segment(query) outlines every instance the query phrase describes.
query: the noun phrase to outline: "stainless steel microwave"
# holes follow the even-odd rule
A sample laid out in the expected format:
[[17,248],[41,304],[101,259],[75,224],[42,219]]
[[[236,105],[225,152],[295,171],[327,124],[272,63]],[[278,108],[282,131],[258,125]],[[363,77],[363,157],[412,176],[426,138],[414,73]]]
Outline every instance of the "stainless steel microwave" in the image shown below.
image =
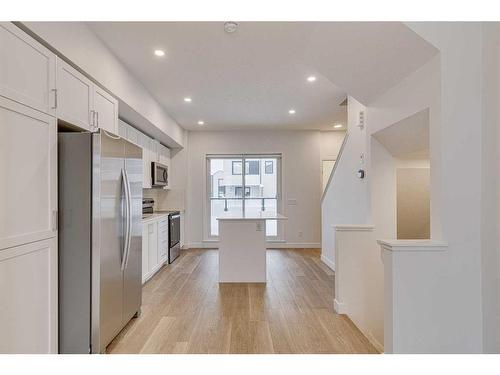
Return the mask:
[[157,162],[152,162],[152,186],[155,187],[161,187],[168,186],[168,166],[162,164]]

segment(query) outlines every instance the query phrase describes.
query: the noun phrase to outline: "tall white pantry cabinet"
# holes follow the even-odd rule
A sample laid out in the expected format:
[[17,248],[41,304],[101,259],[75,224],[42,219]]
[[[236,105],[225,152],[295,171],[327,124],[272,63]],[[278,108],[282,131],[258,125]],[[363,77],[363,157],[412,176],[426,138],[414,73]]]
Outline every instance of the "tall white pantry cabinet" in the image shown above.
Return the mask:
[[0,353],[57,353],[57,213],[57,125],[56,116],[56,58],[54,54],[11,23],[1,22],[0,27],[0,244]]

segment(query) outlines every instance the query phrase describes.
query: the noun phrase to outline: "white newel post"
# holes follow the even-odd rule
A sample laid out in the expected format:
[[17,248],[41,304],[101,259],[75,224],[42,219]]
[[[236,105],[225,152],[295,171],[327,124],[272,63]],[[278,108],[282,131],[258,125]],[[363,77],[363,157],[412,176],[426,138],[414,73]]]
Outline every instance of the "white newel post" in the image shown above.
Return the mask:
[[447,320],[454,319],[447,300],[450,290],[447,275],[447,246],[445,242],[429,240],[378,240],[382,253],[384,268],[384,349],[385,353],[447,353],[448,341],[453,337],[447,328]]

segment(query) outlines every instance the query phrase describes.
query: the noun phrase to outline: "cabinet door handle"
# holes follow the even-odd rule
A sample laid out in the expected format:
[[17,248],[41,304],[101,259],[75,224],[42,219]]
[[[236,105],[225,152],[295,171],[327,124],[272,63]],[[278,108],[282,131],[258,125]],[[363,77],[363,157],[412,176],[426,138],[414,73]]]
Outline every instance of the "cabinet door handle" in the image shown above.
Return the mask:
[[58,96],[57,92],[58,94],[57,88],[56,90],[55,88],[50,90],[54,92],[54,107],[53,105],[52,109],[57,109],[58,103]]
[[96,113],[96,128],[99,128],[99,114],[98,112],[94,112]]

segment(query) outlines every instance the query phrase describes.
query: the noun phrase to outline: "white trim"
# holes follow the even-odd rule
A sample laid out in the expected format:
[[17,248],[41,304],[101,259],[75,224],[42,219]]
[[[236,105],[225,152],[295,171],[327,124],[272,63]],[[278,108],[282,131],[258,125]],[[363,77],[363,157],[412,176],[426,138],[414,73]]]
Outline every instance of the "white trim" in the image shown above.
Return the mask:
[[373,335],[371,332],[367,332],[365,335],[365,336],[368,340],[376,349],[378,351],[381,353],[384,353],[384,348],[382,344],[378,342],[378,341]]
[[347,306],[345,303],[339,302],[335,297],[334,302],[334,311],[338,314],[347,314]]
[[[280,249],[295,248],[293,249],[302,248],[312,248],[317,249],[321,248],[321,243],[293,243],[270,241],[266,241],[266,249]],[[205,240],[207,241],[189,243],[185,244],[185,249],[198,248],[219,248],[219,242],[215,240]]]
[[377,240],[377,242],[381,247],[382,250],[391,251],[391,252],[402,251],[406,252],[413,251],[445,251],[449,245],[445,241],[428,240]]
[[305,248],[310,249],[308,248],[320,249],[322,244],[318,243],[290,243],[284,242],[266,241],[266,248],[269,249],[278,249],[295,248],[293,249],[300,248]]
[[357,224],[340,224],[331,226],[337,231],[373,231],[374,227],[373,225]]
[[323,255],[321,255],[321,261],[331,269],[334,271],[335,271],[335,263]]

